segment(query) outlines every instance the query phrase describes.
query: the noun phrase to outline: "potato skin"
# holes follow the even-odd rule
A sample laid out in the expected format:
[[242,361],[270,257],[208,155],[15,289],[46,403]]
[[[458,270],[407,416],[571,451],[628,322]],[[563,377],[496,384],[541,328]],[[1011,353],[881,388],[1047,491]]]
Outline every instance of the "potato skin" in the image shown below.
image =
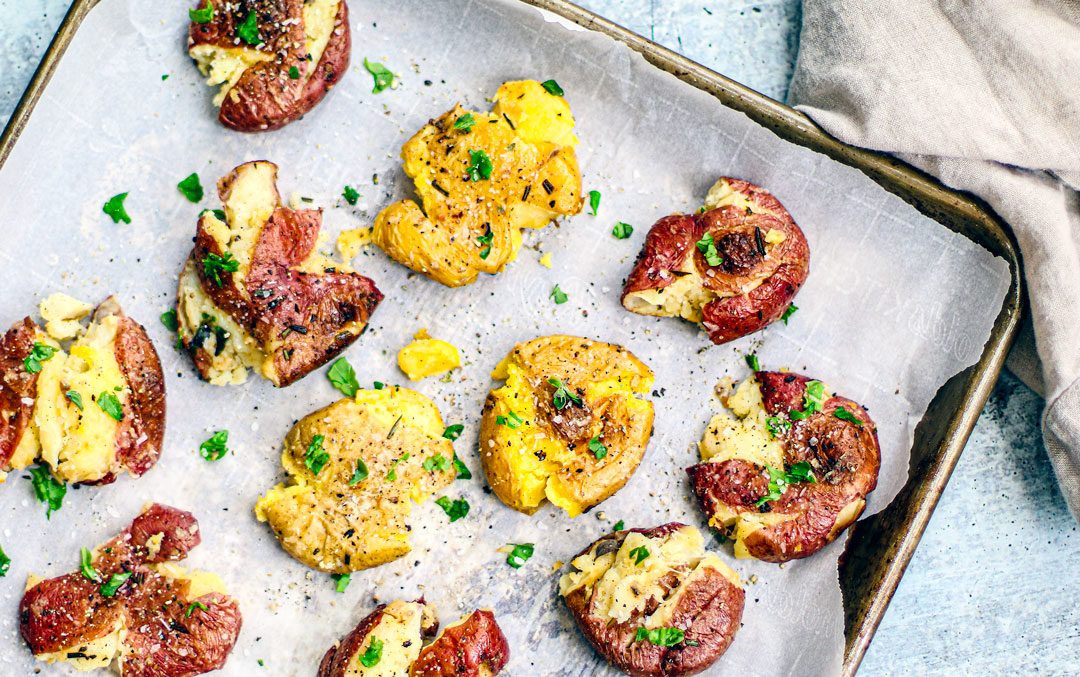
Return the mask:
[[[516,346],[503,363],[516,371],[503,387],[490,392],[484,405],[480,433],[480,455],[489,486],[506,505],[530,515],[543,503],[543,495],[559,499],[558,505],[574,516],[613,495],[629,480],[643,457],[652,432],[653,406],[641,397],[651,386],[653,375],[646,365],[623,347],[579,337],[558,335],[534,339]],[[584,401],[581,406],[572,404],[560,410],[554,408],[552,378],[560,380]],[[527,419],[515,430],[497,421],[513,410]],[[608,450],[599,460],[588,444],[594,435]],[[546,477],[546,488],[530,486],[538,473]],[[597,384],[612,382],[619,384],[609,390]],[[542,433],[545,443],[528,442]],[[508,378],[497,369],[496,378]],[[524,467],[526,462],[543,468]]]
[[458,623],[445,627],[432,643],[425,647],[410,669],[410,677],[492,677],[500,672],[509,660],[510,650],[508,642],[498,625],[492,612],[486,610],[477,610]]
[[[806,279],[809,269],[809,248],[803,233],[780,202],[766,190],[742,180],[724,177],[718,183],[725,183],[737,204],[728,203],[701,213],[672,215],[661,219],[650,229],[639,257],[624,286],[622,303],[629,311],[642,312],[636,298],[643,292],[666,289],[688,273],[694,275],[696,290],[704,301],[695,311],[701,315],[699,321],[713,343],[723,344],[764,328],[781,317]],[[707,234],[711,235],[722,264],[711,267],[695,245]],[[782,232],[786,239],[778,243],[765,243],[764,234],[770,231]],[[653,311],[644,314],[673,314]]]
[[[219,110],[218,120],[226,127],[240,132],[258,132],[276,130],[301,117],[318,104],[347,71],[350,61],[351,41],[346,0],[339,0],[333,30],[317,65],[311,66],[306,47],[302,0],[235,0],[228,3],[214,2],[214,18],[208,23],[190,22],[187,49],[202,45],[214,45],[229,48],[237,47],[236,29],[250,11],[258,12],[258,33],[266,41],[258,50],[275,56],[271,60],[258,63],[247,69],[226,96]],[[288,73],[294,66],[301,76],[293,80]],[[208,0],[200,0],[197,9],[205,8]],[[258,49],[239,41],[247,49]]]
[[24,360],[32,350],[38,327],[27,317],[12,326],[0,339],[0,469],[6,468],[21,440],[32,415],[38,374],[28,372],[24,365]]
[[[197,522],[190,513],[155,503],[147,507],[123,532],[98,548],[92,564],[105,581],[114,573],[129,572],[133,575],[110,598],[100,594],[100,584],[89,580],[78,571],[36,583],[26,591],[19,607],[20,632],[34,654],[65,652],[77,654],[80,646],[111,633],[121,622],[127,631],[120,643],[123,674],[127,677],[188,677],[221,668],[233,646],[243,621],[235,600],[214,591],[191,599],[188,581],[161,575],[152,568],[154,564],[183,559],[200,541]],[[205,606],[184,617],[188,609],[196,600]],[[159,545],[150,540],[157,534],[162,534]]]
[[[742,542],[749,554],[758,559],[777,563],[810,556],[832,541],[861,514],[866,496],[875,488],[880,464],[880,451],[875,424],[864,407],[844,397],[834,396],[825,401],[822,410],[805,419],[792,421],[792,427],[777,436],[783,446],[785,466],[807,461],[813,469],[817,483],[803,482],[790,486],[779,499],[756,507],[755,503],[768,493],[768,477],[763,467],[740,459],[700,463],[688,468],[691,485],[711,523],[719,515],[767,514],[793,517],[786,521],[765,526],[749,534]],[[798,373],[755,372],[766,411],[785,420],[789,411],[803,409],[806,384],[813,379]],[[841,406],[861,421],[862,425],[836,418],[834,412]]]
[[[572,591],[564,597],[564,601],[582,633],[598,653],[620,670],[635,677],[667,677],[698,674],[718,660],[731,644],[740,625],[745,601],[745,592],[718,571],[709,567],[703,576],[692,581],[678,601],[670,625],[684,630],[684,641],[671,647],[655,645],[647,640],[636,641],[636,633],[640,623],[640,615],[625,623],[616,623],[595,613],[592,590],[587,586]],[[639,533],[651,538],[660,537],[686,526],[679,523],[669,523],[654,528],[625,530],[605,535],[579,553],[575,558],[587,554],[595,548],[600,552],[617,550],[629,533]],[[686,642],[697,642],[696,646]]]

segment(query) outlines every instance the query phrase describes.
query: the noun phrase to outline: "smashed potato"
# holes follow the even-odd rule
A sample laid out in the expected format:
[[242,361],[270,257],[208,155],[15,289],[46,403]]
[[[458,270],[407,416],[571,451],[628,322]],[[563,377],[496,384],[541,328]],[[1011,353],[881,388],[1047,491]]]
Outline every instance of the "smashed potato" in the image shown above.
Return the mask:
[[378,607],[360,622],[352,632],[328,650],[320,664],[316,677],[495,677],[509,660],[509,645],[490,610],[478,610],[436,634],[439,626],[434,606],[421,600],[413,602],[395,601]]
[[622,671],[638,677],[666,677],[695,674],[708,668],[727,650],[740,626],[745,598],[738,576],[716,555],[704,550],[703,536],[695,527],[674,523],[653,528],[625,530],[606,535],[581,552],[571,563],[574,570],[560,578],[559,592],[584,635],[600,655]]
[[399,351],[397,359],[399,367],[409,379],[415,381],[460,367],[460,356],[456,347],[445,341],[431,338],[426,329],[422,329],[414,336],[414,340]]
[[809,273],[809,249],[805,236],[779,201],[766,190],[745,181],[723,177],[709,191],[703,213],[669,215],[651,227],[636,264],[626,281],[621,302],[627,310],[644,315],[681,318],[700,324],[714,344],[725,343],[758,330],[782,318]]
[[[121,471],[139,477],[155,464],[161,452],[165,421],[165,385],[159,358],[143,327],[124,315],[116,299],[110,296],[96,308],[66,295],[54,293],[38,306],[47,329],[43,331],[28,317],[14,325],[0,340],[0,470],[21,469],[36,461],[47,463],[57,480],[75,484],[105,484],[113,482]],[[59,342],[71,340],[66,351]],[[82,322],[93,312],[88,325]]]
[[351,43],[346,0],[201,0],[192,15],[188,38],[188,51],[210,86],[221,86],[213,102],[219,109],[218,120],[227,127],[243,132],[257,132],[277,129],[301,117],[315,106],[348,70]]
[[123,677],[189,677],[222,668],[235,643],[243,621],[236,601],[227,595],[220,579],[213,573],[186,570],[174,562],[184,559],[201,540],[196,519],[189,513],[161,504],[148,504],[129,526],[116,537],[94,549],[80,570],[50,580],[31,576],[19,607],[20,632],[37,659],[48,662],[67,662],[80,672],[114,665]]
[[640,462],[652,432],[653,404],[641,396],[650,390],[654,376],[647,366],[621,346],[570,336],[548,336],[520,344],[496,367],[491,377],[507,384],[490,392],[484,404],[480,435],[480,454],[489,485],[504,504],[530,515],[547,499],[574,517],[604,500],[624,486]]
[[268,522],[286,552],[306,565],[328,573],[346,573],[384,564],[409,553],[411,500],[420,503],[451,484],[455,478],[453,442],[443,437],[445,426],[436,406],[426,396],[411,390],[387,386],[380,390],[359,390],[354,399],[343,399],[302,419],[287,434],[281,460],[289,481],[275,487],[257,502],[255,510],[258,520]]
[[214,385],[242,384],[250,368],[280,387],[287,386],[335,357],[359,337],[383,296],[372,281],[343,264],[328,259],[314,251],[321,226],[321,209],[291,209],[283,206],[276,186],[277,166],[270,162],[259,161],[242,164],[217,183],[224,210],[205,210],[200,217],[194,247],[180,275],[176,308],[183,346],[192,356],[200,376]]
[[498,89],[492,113],[467,112],[459,105],[424,127],[403,146],[404,173],[413,180],[423,209],[411,200],[403,200],[386,207],[377,217],[372,234],[373,241],[396,261],[449,287],[471,285],[480,273],[498,274],[515,257],[522,243],[522,228],[541,228],[557,218],[579,213],[583,205],[581,176],[575,153],[574,121],[566,100],[545,90],[539,82],[529,81],[506,82]]
[[797,374],[758,371],[725,400],[735,417],[719,414],[710,421],[700,446],[702,462],[688,469],[691,483],[710,524],[734,539],[734,555],[776,562],[808,557],[832,541],[862,513],[866,497],[875,487],[881,458],[875,425],[864,408],[851,400],[828,393],[822,383]]

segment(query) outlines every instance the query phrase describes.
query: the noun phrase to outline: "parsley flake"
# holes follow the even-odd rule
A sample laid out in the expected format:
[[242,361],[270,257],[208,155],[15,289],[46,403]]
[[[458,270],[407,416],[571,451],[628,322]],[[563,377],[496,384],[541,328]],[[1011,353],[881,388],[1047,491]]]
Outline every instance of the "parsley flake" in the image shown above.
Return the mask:
[[407,460],[409,458],[409,454],[405,453],[391,464],[390,470],[386,473],[386,479],[389,481],[397,481],[396,466],[403,461]]
[[791,303],[781,316],[781,319],[787,326],[789,318],[800,308]]
[[633,227],[629,224],[621,222],[617,222],[612,231],[613,236],[617,239],[626,239],[630,237],[633,231]]
[[816,483],[810,464],[806,462],[799,462],[789,467],[786,471],[777,470],[766,464],[766,469],[769,474],[768,493],[756,501],[755,506],[760,507],[769,501],[779,500],[790,485],[806,481]]
[[842,406],[840,406],[832,413],[835,417],[841,420],[848,421],[857,425],[860,426],[864,423],[859,419],[851,412],[850,412]]
[[445,496],[442,496],[434,502],[441,507],[448,517],[451,523],[466,516],[468,514],[470,506],[466,499],[462,498],[452,500]]
[[788,420],[775,416],[771,416],[766,419],[766,426],[768,431],[773,439],[784,433],[792,427],[792,423]]
[[351,581],[351,573],[345,573],[343,574],[331,574],[331,578],[336,582],[335,587],[335,592],[342,593],[346,590]]
[[381,659],[383,646],[383,642],[378,639],[372,638],[370,644],[363,654],[358,655],[359,662],[365,667],[373,667],[379,663]]
[[208,439],[201,444],[199,448],[200,455],[207,461],[217,461],[224,457],[228,451],[227,444],[229,434],[227,430],[222,430],[216,432]]
[[193,172],[177,184],[179,191],[191,202],[196,203],[202,200],[204,195],[204,191],[197,174]]
[[489,179],[493,170],[493,165],[489,157],[484,150],[469,150],[470,163],[467,169],[468,177],[471,181],[476,182],[485,179]]
[[448,439],[452,441],[457,440],[463,431],[464,426],[461,424],[453,424],[446,427],[442,435],[443,438]]
[[594,455],[597,460],[603,459],[607,455],[608,451],[607,447],[600,442],[600,435],[592,437],[588,443],[588,448]]
[[294,65],[289,67],[288,74],[289,78],[295,80],[300,78],[300,74],[299,70],[297,66]]
[[484,245],[484,248],[480,251],[479,255],[481,259],[485,259],[490,255],[491,247],[493,240],[493,234],[490,227],[490,224],[485,224],[485,233],[477,237],[478,244]]
[[202,260],[203,268],[205,275],[214,282],[217,287],[221,288],[223,285],[220,275],[223,272],[237,272],[239,268],[239,262],[233,256],[231,252],[226,252],[224,256],[219,256],[213,253],[208,253],[207,257]]
[[530,543],[524,543],[522,544],[507,544],[513,547],[507,557],[507,564],[514,568],[519,568],[529,559],[534,555],[534,544]]
[[640,641],[647,640],[651,643],[658,646],[672,646],[678,644],[683,641],[685,634],[683,630],[675,627],[664,627],[648,630],[642,627],[637,629],[635,640]]
[[369,471],[365,462],[361,459],[357,459],[356,468],[348,483],[350,487],[355,485],[368,477]]
[[41,362],[47,361],[53,357],[58,349],[40,342],[34,342],[30,354],[23,359],[24,366],[29,373],[39,373],[43,368]]
[[706,233],[696,244],[696,248],[702,253],[709,266],[719,266],[723,261],[722,257],[718,254],[712,234]]
[[515,412],[509,411],[507,416],[496,416],[496,423],[516,430],[525,421]]
[[213,18],[214,14],[214,8],[211,0],[207,0],[206,6],[200,9],[189,8],[189,17],[191,21],[201,24],[210,22]]
[[83,576],[87,579],[94,582],[101,582],[101,576],[93,566],[92,554],[90,550],[83,546],[80,551],[80,569]]
[[571,403],[579,406],[583,406],[583,399],[579,396],[570,391],[568,387],[560,380],[555,378],[549,378],[547,382],[555,388],[553,395],[553,402],[557,410],[565,409]]
[[255,11],[251,11],[237,29],[237,35],[243,40],[250,45],[260,45],[263,41],[259,34],[258,27],[258,18]]
[[348,397],[354,397],[359,389],[359,386],[353,366],[343,357],[336,360],[327,372],[327,375],[332,385]]
[[550,79],[540,84],[549,94],[560,97],[564,95],[564,91],[554,79]]
[[323,445],[325,438],[322,434],[314,435],[304,455],[304,464],[314,475],[318,475],[319,473],[330,459],[329,453],[324,450]]
[[453,465],[457,473],[455,479],[460,479],[467,480],[472,478],[472,473],[468,468],[455,454],[453,458]]
[[201,602],[195,601],[188,606],[184,614],[184,617],[187,618],[191,616],[195,609],[199,609],[204,611],[209,610],[207,606]]
[[597,215],[597,211],[600,204],[601,198],[601,193],[595,190],[591,190],[588,194],[589,198],[589,204],[592,211],[592,215],[595,216]]
[[161,314],[160,319],[161,323],[171,332],[175,332],[179,329],[179,325],[177,313],[175,309],[171,309]]
[[83,410],[83,401],[81,396],[76,390],[70,390],[65,393],[66,398],[69,400],[81,411]]
[[119,400],[115,394],[104,390],[97,398],[97,403],[100,409],[116,421],[121,421],[123,418],[123,409]]
[[364,66],[374,78],[374,87],[371,93],[378,93],[385,90],[393,85],[394,77],[393,73],[380,63],[372,63],[366,57],[364,60]]
[[11,560],[5,553],[1,547],[0,549],[0,577],[5,577],[8,572],[10,568]]
[[35,496],[39,502],[47,503],[47,519],[51,518],[51,513],[60,509],[67,489],[66,484],[57,480],[45,465],[39,465],[29,470]]
[[109,581],[100,586],[100,594],[105,597],[112,597],[125,582],[131,577],[132,573],[130,572],[125,572],[119,574],[115,573],[111,575]]
[[616,532],[623,530],[625,526],[624,520],[619,520],[613,526],[611,531]]
[[751,370],[755,372],[760,371],[760,365],[757,357],[755,353],[750,353],[745,356],[746,363]]
[[344,187],[343,193],[343,197],[349,205],[356,205],[360,195],[358,191],[352,187],[348,185]]
[[465,133],[469,133],[476,122],[474,116],[470,113],[465,113],[457,118],[457,120],[453,123],[452,128],[464,131]]
[[423,469],[429,472],[440,471],[445,472],[449,470],[451,466],[451,461],[440,454],[437,454],[424,460],[422,464]]
[[567,294],[561,290],[558,284],[556,284],[549,295],[549,298],[552,298],[557,305],[565,303],[568,299]]
[[131,219],[125,210],[124,201],[129,194],[125,192],[111,197],[103,206],[103,212],[112,219],[114,223],[118,223],[122,221],[127,224],[131,224]]
[[808,418],[813,414],[821,411],[825,400],[824,383],[815,380],[807,382],[804,397],[804,409],[801,411],[793,410],[789,412],[789,417],[794,420],[799,420]]
[[630,550],[628,554],[631,559],[633,559],[636,566],[640,566],[644,560],[650,556],[649,550],[644,546],[640,546]]

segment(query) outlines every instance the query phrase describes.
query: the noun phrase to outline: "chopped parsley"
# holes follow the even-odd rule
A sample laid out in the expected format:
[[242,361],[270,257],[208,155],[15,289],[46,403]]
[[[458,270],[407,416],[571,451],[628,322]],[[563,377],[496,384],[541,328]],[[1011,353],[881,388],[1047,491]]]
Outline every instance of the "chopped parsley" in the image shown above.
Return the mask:
[[360,195],[358,191],[352,187],[347,185],[343,191],[343,197],[349,205],[356,205]]
[[678,644],[683,641],[685,634],[683,630],[675,627],[664,627],[648,630],[642,627],[637,629],[635,640],[638,641],[648,640],[652,644],[660,646],[672,646]]
[[214,11],[212,0],[207,0],[206,6],[204,8],[200,9],[189,8],[189,16],[190,20],[196,23],[208,23],[213,19]]
[[258,18],[255,11],[251,11],[237,29],[237,35],[243,40],[250,45],[260,45],[263,41],[259,34],[258,27]]
[[364,63],[365,67],[374,79],[374,87],[371,93],[378,93],[385,90],[393,85],[394,77],[393,73],[387,68],[379,63],[372,63],[365,56]]
[[452,126],[453,129],[462,130],[466,133],[470,133],[472,128],[476,123],[474,116],[470,113],[465,113],[457,118],[457,119]]
[[787,326],[789,318],[798,310],[798,307],[791,303],[781,316],[781,319]]
[[789,486],[800,482],[808,481],[812,483],[816,483],[810,464],[806,462],[799,462],[789,467],[786,472],[778,470],[766,465],[770,478],[767,494],[756,501],[755,505],[760,508],[765,502],[779,500]]
[[722,257],[718,254],[713,237],[710,233],[706,233],[696,244],[697,249],[701,251],[708,265],[713,266],[719,266],[723,261]]
[[600,442],[600,436],[598,435],[592,438],[588,443],[588,448],[594,455],[597,460],[603,459],[607,455],[608,451],[607,447]]
[[226,252],[224,256],[219,256],[213,253],[208,253],[206,258],[202,260],[203,268],[205,275],[214,282],[219,289],[224,285],[219,275],[223,272],[237,272],[239,268],[239,262],[233,256],[231,252]]
[[123,411],[121,403],[114,393],[108,391],[104,391],[97,397],[97,403],[100,409],[116,421],[121,421],[123,418]]
[[534,544],[530,543],[524,543],[522,544],[507,544],[513,547],[507,557],[507,564],[514,568],[519,568],[529,559],[534,555]]
[[453,441],[459,438],[459,437],[463,431],[464,426],[461,424],[453,424],[446,427],[442,435],[443,438]]
[[227,444],[229,434],[227,430],[222,430],[216,432],[208,439],[201,444],[199,448],[200,455],[207,461],[217,461],[224,457],[228,451]]
[[463,498],[456,499],[452,500],[445,496],[442,496],[434,502],[441,507],[448,517],[451,523],[466,516],[470,507],[468,502]]
[[407,460],[409,458],[409,454],[405,453],[391,464],[390,470],[386,473],[386,479],[389,481],[395,481],[397,478],[396,469],[397,465],[403,461]]
[[477,240],[480,245],[484,245],[484,248],[480,251],[479,255],[481,259],[485,259],[490,255],[491,247],[493,240],[493,234],[490,227],[490,224],[485,224],[485,233],[482,235],[477,237]]
[[623,530],[625,526],[624,520],[619,520],[613,526],[611,531],[616,532]]
[[618,239],[626,239],[630,237],[633,231],[633,227],[629,224],[621,222],[617,222],[612,231],[613,236]]
[[432,472],[437,470],[443,472],[449,471],[451,465],[451,461],[440,454],[437,454],[424,460],[422,466],[425,471]]
[[178,317],[175,309],[171,309],[161,314],[160,319],[161,323],[170,331],[175,333],[179,328]]
[[560,97],[564,95],[564,91],[554,79],[550,79],[540,84],[549,94]]
[[789,412],[789,417],[794,420],[799,420],[808,418],[813,414],[821,411],[825,401],[824,384],[815,380],[807,382],[804,397],[804,409],[801,411],[793,410]]
[[197,174],[193,172],[177,184],[179,191],[191,202],[196,203],[202,200],[204,195],[204,191]]
[[589,204],[592,211],[592,215],[595,216],[597,215],[597,211],[600,204],[601,198],[601,193],[595,190],[591,190],[588,194],[589,198]]
[[363,654],[358,655],[359,662],[365,667],[373,667],[379,663],[381,659],[383,646],[383,642],[378,639],[372,638],[370,644]]
[[188,606],[184,614],[184,617],[187,618],[191,616],[195,609],[199,609],[205,611],[209,608],[206,605],[199,601],[195,601]]
[[515,412],[509,411],[507,416],[496,416],[496,423],[516,430],[525,421]]
[[327,375],[332,385],[348,397],[354,397],[359,389],[359,385],[353,368],[346,358],[343,357],[336,360],[328,371]]
[[130,572],[125,572],[119,574],[115,573],[111,575],[110,579],[100,587],[100,592],[103,597],[112,597],[125,582],[131,577],[132,573]]
[[289,67],[288,74],[289,78],[295,80],[300,78],[300,74],[299,70],[297,66],[294,65]]
[[304,464],[313,474],[317,475],[330,459],[330,454],[323,449],[324,436],[316,433],[313,437],[304,455]]
[[345,573],[343,574],[331,574],[331,578],[336,582],[335,587],[335,592],[342,593],[346,590],[351,581],[351,573]]
[[26,370],[30,373],[38,373],[42,370],[42,366],[41,362],[47,361],[53,357],[58,349],[40,342],[34,342],[30,354],[25,357],[23,361]]
[[381,390],[385,388],[385,384],[381,382],[377,381],[373,382],[373,389],[377,390]]
[[565,409],[571,403],[578,405],[583,407],[583,401],[581,397],[573,393],[569,389],[561,380],[554,378],[549,378],[548,383],[557,389],[553,392],[553,402],[557,410]]
[[847,410],[842,406],[840,406],[832,413],[837,419],[848,421],[860,426],[864,423],[852,413]]
[[469,150],[470,163],[467,169],[468,177],[471,181],[476,182],[485,179],[489,179],[493,170],[493,165],[489,157],[484,150]]
[[452,461],[454,468],[457,473],[455,479],[462,479],[467,480],[472,478],[472,473],[468,468],[455,454]]
[[76,390],[70,390],[65,393],[66,398],[69,400],[81,411],[83,410],[83,401],[81,396]]
[[757,357],[755,353],[750,353],[745,356],[746,363],[751,370],[756,372],[760,370],[760,365]]
[[47,466],[39,465],[29,470],[35,496],[39,502],[47,503],[47,519],[51,517],[51,513],[60,509],[67,489],[66,484],[57,480],[51,473]]
[[792,423],[789,421],[777,416],[771,416],[766,419],[766,427],[772,438],[775,438],[784,433],[792,427]]
[[557,305],[565,303],[568,299],[567,294],[561,290],[558,284],[556,284],[549,295],[549,298],[552,298]]
[[90,550],[83,546],[80,551],[80,569],[83,576],[87,579],[94,582],[101,583],[101,576],[93,566],[92,559],[92,554]]
[[11,560],[5,553],[1,547],[0,549],[0,577],[5,577],[8,572],[10,568]]
[[635,565],[640,566],[644,560],[650,556],[649,550],[644,546],[639,546],[629,551],[628,556],[633,559]]
[[356,464],[356,468],[348,483],[350,487],[355,485],[368,477],[369,471],[365,462],[361,459],[357,459]]
[[111,197],[103,206],[103,212],[112,219],[114,223],[118,223],[122,221],[127,224],[131,224],[131,219],[125,210],[124,201],[129,194],[125,192]]

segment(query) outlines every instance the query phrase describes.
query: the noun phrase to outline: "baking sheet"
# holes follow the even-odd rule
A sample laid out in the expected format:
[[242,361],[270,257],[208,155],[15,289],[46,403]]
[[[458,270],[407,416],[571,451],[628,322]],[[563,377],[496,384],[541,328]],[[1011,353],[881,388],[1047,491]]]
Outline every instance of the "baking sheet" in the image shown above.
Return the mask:
[[[447,623],[477,606],[493,606],[513,647],[509,675],[606,675],[555,596],[554,562],[567,560],[621,518],[634,527],[679,520],[703,527],[681,470],[696,460],[695,443],[718,404],[710,395],[716,380],[746,376],[742,354],[755,348],[764,367],[803,370],[869,407],[879,425],[884,467],[867,511],[883,508],[906,480],[912,433],[937,386],[977,360],[1010,282],[1007,263],[924,217],[853,170],[785,142],[600,35],[566,30],[512,0],[406,1],[352,6],[353,72],[308,117],[280,132],[251,137],[228,132],[214,122],[209,93],[183,52],[187,4],[105,0],[81,27],[0,176],[6,214],[0,258],[9,274],[0,294],[1,322],[13,322],[55,290],[95,301],[116,292],[128,313],[148,326],[165,364],[170,398],[166,450],[157,467],[141,480],[69,492],[63,509],[48,523],[19,472],[0,491],[0,543],[14,560],[0,602],[0,673],[65,673],[67,668],[36,665],[18,637],[15,610],[27,572],[56,575],[77,567],[78,547],[103,541],[129,522],[145,500],[157,500],[195,511],[205,539],[187,563],[220,572],[245,613],[245,628],[223,674],[275,674],[312,674],[322,652],[379,601],[426,595]],[[417,387],[437,401],[447,422],[467,425],[456,451],[475,472],[472,482],[457,482],[447,493],[468,497],[472,512],[454,525],[430,502],[415,511],[413,553],[395,563],[355,575],[346,593],[288,557],[250,511],[255,499],[280,478],[279,441],[294,420],[338,397],[320,372],[281,392],[255,379],[238,389],[202,385],[155,318],[172,303],[176,274],[189,249],[198,210],[219,206],[212,190],[199,206],[185,201],[174,184],[196,170],[206,187],[242,160],[269,159],[281,165],[281,193],[299,192],[325,208],[326,231],[368,225],[380,207],[410,192],[395,155],[408,134],[459,100],[480,111],[503,79],[558,79],[576,115],[586,187],[604,193],[599,217],[583,215],[535,234],[505,273],[453,291],[405,271],[374,248],[354,262],[388,295],[366,335],[346,353],[362,381],[404,382],[393,356],[421,326],[459,346],[467,365],[446,385],[432,378]],[[640,470],[619,494],[575,521],[547,507],[529,519],[486,494],[475,450],[480,405],[492,383],[487,374],[515,342],[558,331],[623,343],[657,371],[656,432]],[[811,243],[811,274],[789,324],[715,348],[690,324],[626,314],[617,294],[651,222],[671,212],[695,210],[716,176],[736,175],[772,189],[799,222]],[[730,559],[730,548],[714,543],[748,582],[744,628],[712,674],[836,674],[842,661],[843,617],[835,566],[842,544],[785,567]],[[194,450],[212,431],[227,427],[235,454],[209,465]],[[400,87],[373,95],[362,57],[384,60],[399,75]],[[537,554],[519,571],[494,550],[508,542],[536,542]],[[126,190],[133,224],[113,224],[99,209],[107,197]],[[636,226],[630,241],[610,237],[615,220]],[[354,209],[338,197],[346,183],[364,194]],[[546,297],[557,282],[570,300],[557,307]],[[554,254],[552,271],[537,265],[542,251]]]

